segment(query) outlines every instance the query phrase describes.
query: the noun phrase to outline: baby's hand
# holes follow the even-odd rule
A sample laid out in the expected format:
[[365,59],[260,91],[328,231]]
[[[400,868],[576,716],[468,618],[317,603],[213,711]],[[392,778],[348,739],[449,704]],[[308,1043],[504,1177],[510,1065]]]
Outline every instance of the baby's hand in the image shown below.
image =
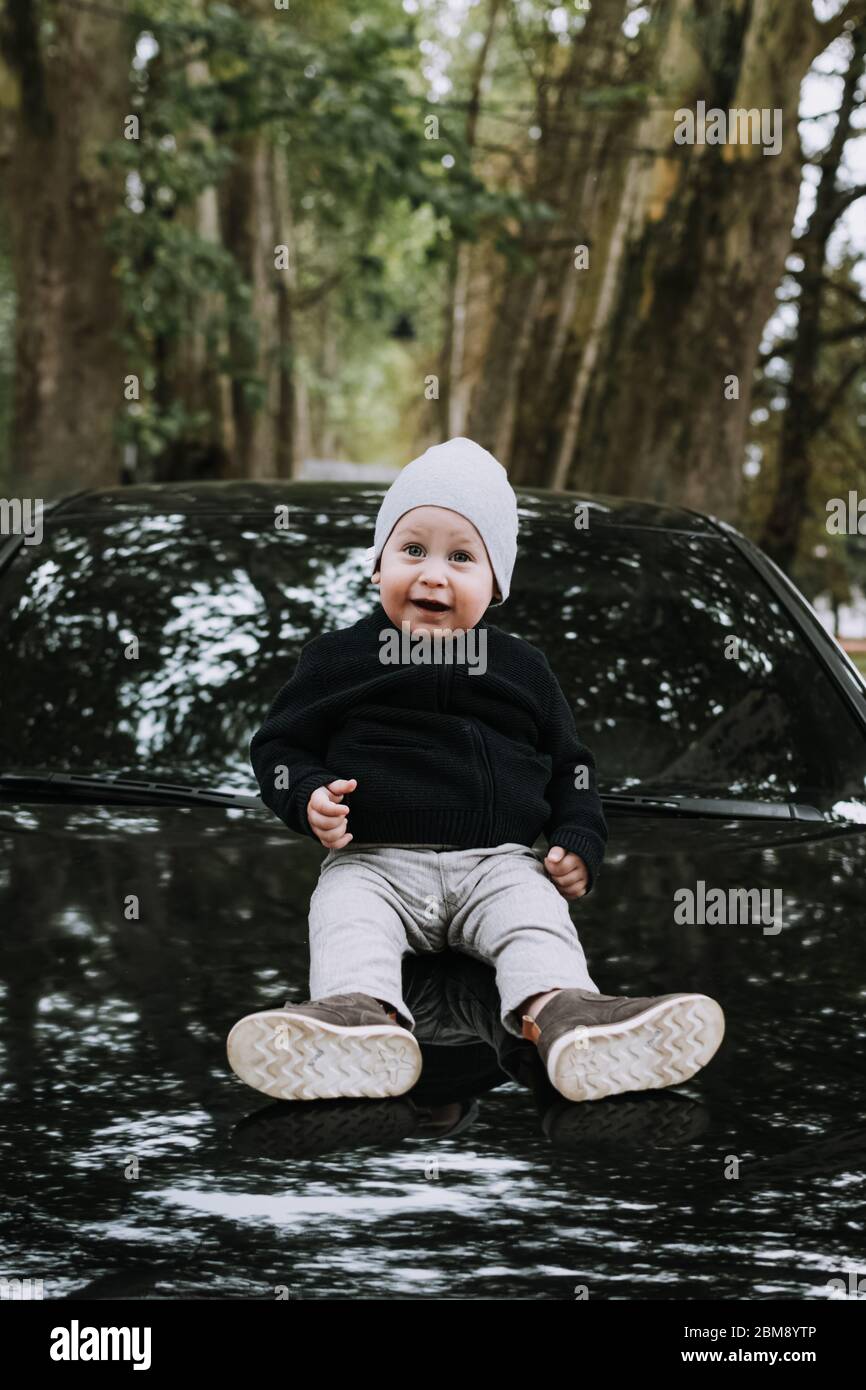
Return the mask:
[[544,861],[544,865],[554,884],[564,898],[573,899],[585,895],[588,884],[588,872],[587,867],[581,857],[575,853],[566,851],[560,846],[553,846],[549,851]]
[[310,825],[322,844],[331,849],[341,848],[353,839],[352,835],[346,832],[346,820],[350,808],[339,804],[344,793],[352,792],[357,786],[356,779],[339,779],[326,786],[319,787],[312,793],[307,804],[307,817]]

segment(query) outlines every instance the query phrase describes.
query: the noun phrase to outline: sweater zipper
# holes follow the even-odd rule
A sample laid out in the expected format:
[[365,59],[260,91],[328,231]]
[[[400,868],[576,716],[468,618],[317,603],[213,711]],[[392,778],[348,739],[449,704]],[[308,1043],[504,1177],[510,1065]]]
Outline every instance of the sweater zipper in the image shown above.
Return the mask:
[[[471,722],[466,722],[465,727],[468,728],[473,738],[477,743],[488,791],[487,840],[492,839],[493,823],[493,777],[483,737]],[[439,689],[442,697],[441,702],[441,708],[444,712],[448,707],[450,692],[453,679],[453,669],[451,663],[443,663],[440,672]]]
[[467,723],[467,727],[478,744],[488,790],[487,840],[492,839],[493,823],[493,779],[485,744],[482,736],[472,723]]
[[449,705],[449,701],[451,690],[453,668],[451,663],[446,662],[441,665],[439,669],[439,691],[441,699],[441,707],[442,711],[447,711]]

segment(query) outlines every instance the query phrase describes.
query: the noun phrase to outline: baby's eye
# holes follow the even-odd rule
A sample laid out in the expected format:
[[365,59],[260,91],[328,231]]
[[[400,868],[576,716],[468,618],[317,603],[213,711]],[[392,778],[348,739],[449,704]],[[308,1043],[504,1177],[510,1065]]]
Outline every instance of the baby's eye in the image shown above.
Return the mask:
[[[420,543],[415,542],[411,543],[407,543],[402,547],[405,552],[413,549],[418,550],[423,550],[423,547]],[[462,556],[471,562],[472,558],[471,554],[469,552],[461,551],[457,551],[452,554],[458,557]]]

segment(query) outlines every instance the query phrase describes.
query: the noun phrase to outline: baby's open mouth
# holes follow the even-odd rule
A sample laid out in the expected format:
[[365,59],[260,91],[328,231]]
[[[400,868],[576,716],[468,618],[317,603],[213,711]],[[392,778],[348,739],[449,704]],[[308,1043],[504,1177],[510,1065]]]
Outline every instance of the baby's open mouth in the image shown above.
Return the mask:
[[427,611],[436,612],[442,612],[449,611],[448,605],[432,600],[413,600],[415,605]]

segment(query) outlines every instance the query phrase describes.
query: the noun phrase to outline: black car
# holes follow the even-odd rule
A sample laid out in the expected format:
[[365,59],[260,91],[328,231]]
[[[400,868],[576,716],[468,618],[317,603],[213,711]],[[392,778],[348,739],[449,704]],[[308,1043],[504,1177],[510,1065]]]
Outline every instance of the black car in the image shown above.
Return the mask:
[[[248,758],[249,741],[310,637],[355,623],[379,598],[365,565],[383,485],[233,481],[85,490],[45,508],[41,541],[0,540],[0,886],[6,1277],[43,1279],[45,1297],[266,1297],[286,1283],[297,1296],[444,1297],[567,1297],[579,1282],[600,1298],[826,1297],[862,1254],[866,823],[866,688],[859,673],[783,574],[733,528],[710,517],[636,500],[518,490],[521,534],[509,601],[486,619],[544,649],[571,703],[578,732],[594,753],[611,837],[594,893],[569,905],[599,990],[616,995],[701,990],[723,1004],[728,1032],[713,1062],[687,1086],[573,1106],[545,1085],[530,1043],[502,1033],[492,973],[469,959],[406,960],[425,1069],[416,1089],[389,1102],[262,1103],[227,1067],[225,1035],[243,1013],[307,996],[307,907],[325,850],[288,830],[260,801]],[[778,894],[773,924],[681,912],[683,897],[705,904],[710,891]]]

